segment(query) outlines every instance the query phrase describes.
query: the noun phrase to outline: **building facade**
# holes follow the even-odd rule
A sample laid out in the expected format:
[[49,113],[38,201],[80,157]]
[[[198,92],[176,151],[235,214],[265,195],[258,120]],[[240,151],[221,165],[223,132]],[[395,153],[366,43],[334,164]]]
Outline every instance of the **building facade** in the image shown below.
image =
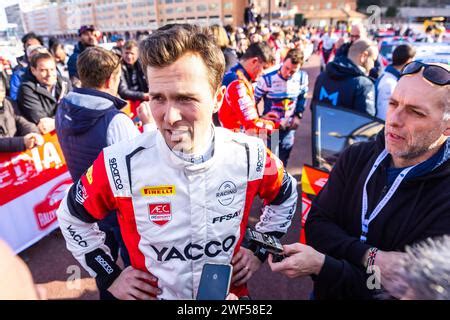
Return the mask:
[[193,23],[204,25],[221,24],[242,25],[244,9],[248,0],[115,0],[57,0],[33,10],[28,11],[22,7],[26,29],[45,35],[75,34],[81,25],[92,24],[98,27],[101,31],[118,33],[153,30],[167,23]]

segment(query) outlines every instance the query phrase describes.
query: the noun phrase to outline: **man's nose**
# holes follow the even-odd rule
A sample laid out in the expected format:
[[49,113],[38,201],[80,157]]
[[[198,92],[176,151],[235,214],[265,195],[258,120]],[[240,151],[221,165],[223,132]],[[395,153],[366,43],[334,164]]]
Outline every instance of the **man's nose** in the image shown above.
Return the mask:
[[394,110],[390,110],[392,111],[388,113],[387,119],[387,123],[392,126],[396,126],[397,127],[402,126],[404,113],[402,109],[403,108],[398,107]]
[[169,104],[168,106],[165,113],[164,117],[164,121],[170,125],[172,125],[178,121],[182,119],[181,114],[179,109],[173,106],[172,106],[170,102],[167,103]]

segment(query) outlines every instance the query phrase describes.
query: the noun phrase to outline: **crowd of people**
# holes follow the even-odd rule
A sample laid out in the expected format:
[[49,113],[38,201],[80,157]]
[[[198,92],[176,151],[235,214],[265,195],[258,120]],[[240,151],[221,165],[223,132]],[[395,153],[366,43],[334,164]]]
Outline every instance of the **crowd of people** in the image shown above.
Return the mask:
[[[355,25],[342,37],[337,37],[332,28],[296,27],[268,28],[250,16],[244,28],[214,26],[206,27],[184,24],[163,26],[142,39],[119,41],[111,52],[98,46],[100,32],[93,25],[79,28],[79,42],[70,58],[64,53],[64,44],[55,41],[47,49],[40,36],[30,33],[23,37],[25,55],[19,58],[17,67],[8,74],[3,67],[0,85],[0,152],[15,152],[33,148],[43,143],[43,135],[56,131],[73,183],[58,211],[58,221],[68,248],[83,267],[95,278],[102,299],[191,299],[195,297],[203,264],[207,262],[233,264],[231,298],[252,296],[245,284],[267,259],[272,270],[292,277],[311,276],[314,282],[313,299],[450,298],[447,260],[441,260],[436,250],[450,251],[448,238],[432,239],[450,234],[449,167],[450,106],[449,101],[449,65],[416,63],[414,48],[406,44],[395,48],[392,64],[383,70],[377,65],[378,47],[361,25]],[[311,109],[318,103],[355,110],[385,120],[385,128],[374,141],[352,145],[339,158],[324,189],[314,201],[306,225],[307,245],[297,243],[284,246],[284,260],[275,262],[264,248],[252,251],[245,236],[249,213],[254,197],[265,200],[256,230],[278,238],[287,232],[298,206],[297,182],[286,168],[294,143],[295,131],[301,127],[310,80],[303,66],[313,51],[321,55],[323,68],[313,87]],[[429,268],[434,264],[440,264],[439,273],[423,278],[418,267]],[[375,269],[382,285],[373,289],[367,284]],[[122,110],[128,103],[142,130]],[[427,245],[406,249],[428,238]],[[120,254],[123,269],[117,262]]]

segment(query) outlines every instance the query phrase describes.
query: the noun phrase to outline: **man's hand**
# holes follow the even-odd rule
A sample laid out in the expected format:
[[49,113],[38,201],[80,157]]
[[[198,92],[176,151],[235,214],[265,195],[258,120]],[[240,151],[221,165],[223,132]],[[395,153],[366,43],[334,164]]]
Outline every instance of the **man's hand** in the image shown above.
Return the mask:
[[121,272],[119,276],[108,289],[111,294],[118,299],[123,300],[156,300],[156,296],[163,292],[157,287],[157,278],[152,275],[152,274],[135,269],[131,265]]
[[38,124],[38,127],[41,133],[44,134],[51,132],[55,129],[55,120],[52,118],[41,118]]
[[36,146],[40,146],[44,143],[44,139],[43,138],[40,134],[34,133],[30,133],[24,136],[24,142],[26,149],[31,149],[35,147]]
[[137,107],[136,111],[139,118],[143,125],[148,124],[154,123],[154,119],[152,115],[150,106],[149,102],[145,101],[144,101]]
[[296,116],[294,116],[289,127],[290,128],[288,129],[295,130],[300,126],[301,120],[301,119]]
[[234,286],[239,286],[245,284],[259,268],[262,264],[258,257],[256,257],[252,251],[246,248],[240,247],[239,251],[235,255],[232,260],[233,270],[233,274],[231,282]]
[[379,272],[381,277],[381,286],[388,291],[393,291],[393,289],[398,288],[404,285],[400,283],[397,274],[398,268],[402,259],[406,256],[406,253],[390,251],[381,251],[379,250],[376,255],[375,260],[374,266],[377,267],[372,271]]
[[320,273],[326,256],[309,246],[298,243],[295,243],[290,245],[283,245],[284,250],[283,252],[286,257],[282,261],[277,263],[273,262],[273,257],[269,254],[269,264],[273,272],[280,272],[289,277],[289,278],[293,278],[315,274],[318,275]]

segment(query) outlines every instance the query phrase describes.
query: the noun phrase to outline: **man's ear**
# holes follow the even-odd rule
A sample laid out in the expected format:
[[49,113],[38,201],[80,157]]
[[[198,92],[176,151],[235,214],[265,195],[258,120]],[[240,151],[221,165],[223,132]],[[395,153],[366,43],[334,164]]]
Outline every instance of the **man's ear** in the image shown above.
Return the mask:
[[30,70],[33,75],[36,76],[37,71],[34,67],[30,67]]
[[222,105],[224,97],[226,92],[226,88],[225,86],[221,86],[216,92],[214,99],[214,106],[213,113],[217,113]]

